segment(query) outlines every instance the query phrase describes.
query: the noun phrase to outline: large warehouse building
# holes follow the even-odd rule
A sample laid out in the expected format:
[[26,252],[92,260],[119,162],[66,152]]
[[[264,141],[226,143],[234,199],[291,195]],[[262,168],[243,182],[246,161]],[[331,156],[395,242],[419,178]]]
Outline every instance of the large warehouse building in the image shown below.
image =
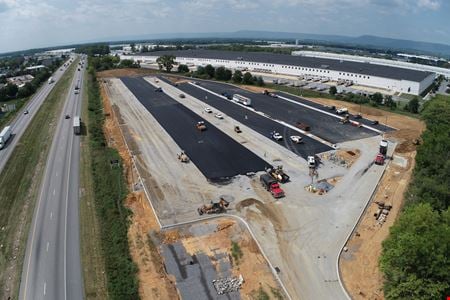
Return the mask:
[[221,66],[231,69],[235,69],[295,76],[306,76],[324,78],[334,81],[349,81],[354,84],[390,90],[396,92],[418,95],[431,85],[435,77],[435,73],[408,69],[392,66],[381,65],[370,63],[322,58],[302,56],[297,56],[258,52],[241,52],[206,50],[182,50],[178,51],[165,51],[151,52],[144,55],[122,55],[120,59],[131,59],[144,63],[155,63],[159,56],[170,54],[175,56],[177,63],[195,66],[203,66],[210,64],[216,67]]

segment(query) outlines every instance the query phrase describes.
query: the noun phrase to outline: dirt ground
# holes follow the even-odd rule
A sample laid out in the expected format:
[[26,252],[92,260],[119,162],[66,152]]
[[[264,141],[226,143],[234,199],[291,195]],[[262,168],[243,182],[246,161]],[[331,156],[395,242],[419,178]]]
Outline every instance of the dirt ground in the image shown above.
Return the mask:
[[243,275],[244,281],[240,293],[242,299],[253,299],[260,287],[269,295],[276,293],[282,295],[278,287],[264,257],[261,254],[258,247],[246,229],[243,229],[235,220],[225,219],[204,222],[218,223],[216,231],[212,234],[197,236],[193,236],[181,233],[179,230],[172,230],[165,232],[163,237],[164,243],[173,243],[177,241],[181,241],[186,250],[190,255],[194,255],[195,253],[202,252],[209,256],[214,257],[215,253],[228,253],[231,258],[232,241],[237,242],[242,252],[242,256],[237,263],[233,259],[232,272],[234,276]]
[[[126,205],[132,212],[131,223],[128,232],[129,245],[131,255],[138,268],[139,294],[141,299],[179,299],[178,295],[174,282],[171,281],[164,269],[162,259],[156,247],[150,241],[148,234],[151,231],[159,231],[159,226],[147,200],[144,193],[141,191],[130,192],[126,200]],[[119,152],[124,162],[126,175],[129,185],[134,189],[137,178],[137,175],[133,170],[131,157],[123,140],[117,121],[114,117],[113,110],[102,86],[101,91],[106,119],[105,121],[104,130],[109,145],[116,148]]]
[[[371,202],[347,245],[348,251],[341,256],[340,265],[340,270],[345,287],[353,299],[384,299],[382,288],[383,278],[378,266],[378,262],[381,251],[381,243],[389,235],[389,229],[393,224],[403,204],[403,195],[409,183],[415,162],[416,147],[412,140],[418,139],[425,128],[424,123],[420,120],[369,107],[362,106],[361,111],[364,117],[377,120],[381,123],[388,121],[388,125],[399,129],[385,135],[386,138],[394,140],[398,143],[394,154],[407,160],[406,168],[398,165],[393,162],[388,166]],[[393,205],[385,223],[381,225],[377,224],[374,215],[378,208],[376,202],[378,201]],[[345,106],[353,113],[359,112],[359,105],[335,100],[310,98],[309,100],[326,105]]]
[[149,69],[145,68],[127,68],[123,69],[116,69],[108,70],[100,72],[97,72],[97,76],[100,78],[118,77],[127,76],[132,76],[130,77],[136,76],[140,76],[154,74],[158,72],[158,70]]

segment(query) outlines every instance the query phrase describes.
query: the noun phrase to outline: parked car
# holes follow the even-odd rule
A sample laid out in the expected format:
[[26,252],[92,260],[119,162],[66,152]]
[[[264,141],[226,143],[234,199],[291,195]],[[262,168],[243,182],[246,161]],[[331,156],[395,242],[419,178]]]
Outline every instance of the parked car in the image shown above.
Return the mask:
[[295,143],[298,144],[303,142],[303,141],[302,137],[298,136],[297,136],[293,135],[295,136],[290,136],[290,140]]

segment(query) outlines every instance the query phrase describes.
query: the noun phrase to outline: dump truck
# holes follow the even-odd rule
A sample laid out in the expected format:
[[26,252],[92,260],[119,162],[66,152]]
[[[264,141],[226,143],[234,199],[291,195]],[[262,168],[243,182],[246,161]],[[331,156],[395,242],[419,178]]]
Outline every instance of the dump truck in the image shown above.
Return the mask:
[[213,214],[224,213],[229,205],[229,202],[222,198],[217,202],[213,202],[213,201],[208,205],[204,205],[198,208],[197,210],[199,215],[208,214]]
[[382,155],[387,155],[388,146],[388,142],[386,140],[383,140],[380,142],[379,151]]
[[262,185],[265,189],[271,193],[274,198],[280,198],[285,196],[284,192],[280,187],[279,183],[270,175],[266,173],[267,174],[262,174],[260,177],[260,181]]
[[197,121],[196,128],[200,131],[205,131],[207,128],[204,121],[199,121],[198,123]]
[[10,139],[12,131],[10,126],[6,126],[0,133],[0,149],[3,149],[5,146],[8,140]]
[[283,167],[281,165],[274,168],[270,168],[266,170],[269,175],[270,175],[276,180],[281,183],[285,183],[290,181],[290,177],[283,171]]
[[186,163],[189,162],[189,158],[185,153],[183,150],[179,155],[178,153],[178,159],[182,162]]

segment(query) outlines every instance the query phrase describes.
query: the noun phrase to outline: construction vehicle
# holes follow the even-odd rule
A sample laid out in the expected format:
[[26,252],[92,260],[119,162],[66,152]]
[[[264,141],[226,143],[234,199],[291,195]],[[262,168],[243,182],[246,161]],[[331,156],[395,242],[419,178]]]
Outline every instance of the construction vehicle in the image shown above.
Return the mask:
[[212,202],[208,205],[204,205],[197,209],[199,215],[208,214],[215,214],[222,213],[226,212],[227,207],[229,206],[229,202],[222,198],[220,198],[219,202],[215,202],[211,201]]
[[239,126],[235,126],[234,129],[235,132],[237,133],[241,133],[242,132]]
[[234,94],[232,98],[232,100],[238,103],[242,104],[246,106],[251,106],[251,99],[238,94]]
[[380,143],[379,149],[379,153],[381,153],[383,155],[387,155],[388,146],[388,142],[386,140],[382,140]]
[[349,116],[348,114],[346,115],[339,120],[339,121],[341,124],[345,124],[349,122]]
[[189,158],[185,153],[183,150],[179,155],[178,153],[178,158],[181,162],[186,163],[190,162],[189,161]]
[[285,196],[285,195],[284,191],[280,188],[280,186],[276,180],[270,175],[266,173],[267,174],[262,174],[260,177],[260,181],[262,185],[265,189],[271,193],[274,198],[280,198]]
[[308,164],[309,168],[315,168],[316,165],[315,158],[314,156],[308,156],[307,159]]
[[271,138],[277,141],[281,141],[283,140],[283,136],[279,133],[275,131],[274,131],[270,133]]
[[341,114],[348,113],[348,109],[344,107],[339,109],[338,110],[337,108],[336,113],[340,115]]
[[283,167],[281,165],[274,168],[270,168],[266,169],[266,172],[270,175],[276,180],[281,183],[285,183],[290,181],[290,177],[283,171]]
[[205,131],[207,129],[204,121],[199,121],[198,123],[197,121],[196,128],[200,131]]
[[278,95],[274,93],[272,93],[267,90],[263,90],[263,94],[274,98],[278,98]]
[[310,131],[310,126],[307,124],[300,122],[296,122],[296,127],[304,131]]
[[380,165],[384,165],[385,157],[382,153],[378,153],[374,161],[375,164]]
[[293,143],[298,144],[302,143],[303,141],[302,137],[294,135],[295,136],[290,136],[290,139]]

